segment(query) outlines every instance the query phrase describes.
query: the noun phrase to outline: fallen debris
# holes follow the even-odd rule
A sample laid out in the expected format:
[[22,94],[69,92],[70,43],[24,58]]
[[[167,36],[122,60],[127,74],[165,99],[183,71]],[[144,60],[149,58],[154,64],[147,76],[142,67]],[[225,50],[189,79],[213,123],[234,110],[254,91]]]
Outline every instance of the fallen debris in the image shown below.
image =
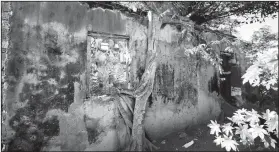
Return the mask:
[[194,144],[194,140],[198,140],[196,139],[195,139],[191,141],[182,146],[182,147],[187,148],[193,145]]

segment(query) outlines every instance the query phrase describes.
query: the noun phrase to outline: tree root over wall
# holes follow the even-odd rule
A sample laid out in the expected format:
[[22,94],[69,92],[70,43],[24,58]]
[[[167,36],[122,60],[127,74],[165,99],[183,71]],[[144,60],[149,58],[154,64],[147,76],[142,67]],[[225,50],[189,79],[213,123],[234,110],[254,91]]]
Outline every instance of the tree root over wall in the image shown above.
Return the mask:
[[[131,141],[126,148],[126,150],[131,151],[138,151],[158,149],[155,145],[153,145],[149,139],[148,139],[144,130],[144,126],[143,122],[146,106],[147,101],[149,96],[150,96],[153,89],[156,67],[157,64],[155,60],[155,56],[153,56],[148,65],[144,73],[138,88],[134,91],[128,90],[120,90],[120,94],[118,96],[117,105],[119,112],[123,118],[130,131],[131,139]],[[132,97],[136,100],[130,100],[132,99],[128,97]]]

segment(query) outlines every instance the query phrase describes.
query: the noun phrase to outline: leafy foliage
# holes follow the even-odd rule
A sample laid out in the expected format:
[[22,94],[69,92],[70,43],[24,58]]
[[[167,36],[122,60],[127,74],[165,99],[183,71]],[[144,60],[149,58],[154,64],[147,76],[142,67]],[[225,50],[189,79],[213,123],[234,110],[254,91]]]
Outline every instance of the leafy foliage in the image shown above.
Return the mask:
[[[190,49],[185,47],[185,52],[184,52],[186,56],[193,55],[198,55],[206,61],[207,61],[217,68],[220,74],[225,74],[224,69],[223,71],[222,64],[223,60],[220,55],[220,53],[225,54],[231,57],[232,58],[234,58],[233,54],[236,52],[235,47],[238,47],[240,42],[241,41],[236,41],[232,42],[232,41],[225,37],[219,40],[209,42],[206,44],[199,44],[198,46],[191,48]],[[220,52],[218,51],[216,50],[220,50]]]
[[[278,12],[278,3],[276,2],[269,3],[263,2],[187,2],[189,3],[181,2],[173,2],[173,5],[177,8],[178,8],[180,14],[183,15],[187,15],[191,14],[189,18],[193,18],[199,19],[196,23],[201,24],[214,19],[222,18],[233,15],[242,16],[244,16],[250,14],[261,14],[261,17],[266,17],[274,13]],[[251,20],[254,21],[260,21],[260,19],[255,16],[256,17]]]
[[213,121],[211,119],[211,124],[210,124],[207,126],[211,128],[210,134],[214,134],[217,135],[221,132],[220,127],[220,125],[215,121],[217,120]]
[[265,125],[267,125],[268,128],[266,129],[270,132],[272,132],[272,131],[277,129],[277,133],[276,133],[278,137],[278,129],[275,127],[278,127],[278,116],[275,111],[271,111],[271,113],[269,109],[267,109],[265,114],[264,112],[263,114],[263,118],[266,120]]
[[239,145],[236,141],[232,139],[232,136],[228,137],[229,136],[224,135],[223,142],[221,142],[221,147],[226,149],[226,151],[230,151],[231,149],[235,151],[238,150],[237,147],[237,145]]
[[223,130],[228,137],[230,135],[228,134],[233,134],[232,130],[233,128],[231,125],[231,123],[226,123],[228,124],[225,124],[222,126]]
[[[271,137],[271,133],[275,134],[278,140],[278,114],[274,111],[270,111],[268,108],[265,113],[259,114],[253,109],[249,111],[243,108],[238,110],[234,112],[233,118],[227,118],[233,123],[228,123],[221,125],[216,122],[211,120],[211,123],[207,125],[211,130],[210,134],[216,134],[214,142],[217,146],[220,145],[228,151],[232,150],[237,151],[237,146],[241,143],[244,145],[250,145],[254,144],[255,139],[259,137],[264,144],[266,148],[271,146],[271,147],[275,148],[275,143],[278,143]],[[263,124],[260,123],[260,118],[265,120],[265,123]]]
[[208,24],[208,25],[211,29],[220,31],[224,33],[232,35],[237,33],[239,32],[235,29],[240,26],[238,19],[232,18],[226,17],[228,18],[221,18],[209,21]]
[[[279,6],[278,2],[258,2],[254,1],[240,2],[239,1],[235,2],[228,2],[216,1],[212,2],[208,1],[176,1],[174,2],[121,2],[119,3],[132,8],[137,7],[143,9],[147,9],[153,11],[158,14],[171,15],[169,16],[175,15],[179,16],[188,17],[192,20],[199,24],[208,23],[210,21],[234,15],[239,16],[243,16],[247,18],[246,23],[259,22],[263,22],[265,17],[276,17],[276,13],[278,12],[278,8]],[[238,23],[242,23],[239,20]]]
[[145,10],[146,9],[143,3],[141,2],[128,2],[120,1],[119,3],[124,6],[128,7],[128,8],[133,10],[135,12],[138,10],[136,9],[141,9]]
[[186,48],[185,47],[185,52],[184,52],[186,56],[193,55],[198,55],[205,60],[209,62],[213,65],[218,69],[220,73],[223,73],[223,70],[221,66],[222,60],[216,52],[215,53],[210,45],[214,45],[215,43],[219,43],[220,41],[215,42],[214,40],[211,44],[207,45],[205,44],[201,44],[195,47],[190,49]]
[[246,55],[250,60],[252,64],[247,70],[245,74],[242,76],[244,85],[247,81],[248,82],[253,86],[263,86],[268,90],[271,88],[275,90],[279,89],[278,88],[277,84],[278,80],[278,34],[272,33],[271,32],[270,27],[264,27],[257,31],[253,34],[252,40],[252,44],[247,48]]

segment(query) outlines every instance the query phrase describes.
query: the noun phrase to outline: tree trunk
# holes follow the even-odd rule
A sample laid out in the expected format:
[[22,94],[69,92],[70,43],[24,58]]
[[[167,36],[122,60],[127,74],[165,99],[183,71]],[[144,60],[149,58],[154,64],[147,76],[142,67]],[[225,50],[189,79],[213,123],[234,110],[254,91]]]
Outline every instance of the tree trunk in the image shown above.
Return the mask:
[[146,146],[150,148],[151,142],[145,138],[144,125],[143,123],[146,106],[147,101],[153,89],[155,74],[156,69],[157,65],[156,58],[156,48],[157,44],[154,38],[154,31],[152,23],[152,14],[153,13],[149,12],[148,17],[149,17],[148,36],[148,53],[146,54],[151,54],[151,56],[147,62],[147,67],[145,70],[139,85],[134,94],[136,99],[135,101],[135,105],[133,117],[132,136],[132,142],[129,149],[131,151],[142,151],[144,150]]
[[153,59],[152,63],[148,66],[144,73],[143,78],[141,82],[140,87],[136,90],[135,95],[136,98],[135,103],[134,114],[132,132],[132,144],[130,150],[133,151],[142,151],[145,149],[143,148],[145,136],[143,120],[144,120],[144,117],[146,106],[147,101],[153,89],[156,67],[156,61]]

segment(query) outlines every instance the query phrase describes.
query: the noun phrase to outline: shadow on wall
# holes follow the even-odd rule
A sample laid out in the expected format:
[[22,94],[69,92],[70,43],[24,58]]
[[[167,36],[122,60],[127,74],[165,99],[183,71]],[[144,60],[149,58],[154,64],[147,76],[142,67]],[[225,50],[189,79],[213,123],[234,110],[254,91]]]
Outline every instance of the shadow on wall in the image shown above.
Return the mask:
[[[21,39],[13,39],[13,48],[11,48],[11,54],[7,69],[8,69],[7,75],[11,78],[15,79],[17,83],[10,83],[10,85],[6,101],[7,105],[7,110],[11,117],[9,121],[10,127],[15,131],[15,135],[9,144],[9,150],[18,150],[39,151],[43,143],[50,137],[55,136],[59,133],[59,126],[57,118],[54,117],[46,121],[44,119],[47,112],[51,109],[60,109],[63,111],[67,112],[69,105],[73,103],[74,99],[74,81],[80,81],[80,74],[85,71],[84,55],[86,50],[86,42],[76,42],[66,27],[59,23],[55,22],[39,25],[22,24],[22,29],[13,34],[24,37]],[[11,37],[15,37],[15,35],[11,35]]]

